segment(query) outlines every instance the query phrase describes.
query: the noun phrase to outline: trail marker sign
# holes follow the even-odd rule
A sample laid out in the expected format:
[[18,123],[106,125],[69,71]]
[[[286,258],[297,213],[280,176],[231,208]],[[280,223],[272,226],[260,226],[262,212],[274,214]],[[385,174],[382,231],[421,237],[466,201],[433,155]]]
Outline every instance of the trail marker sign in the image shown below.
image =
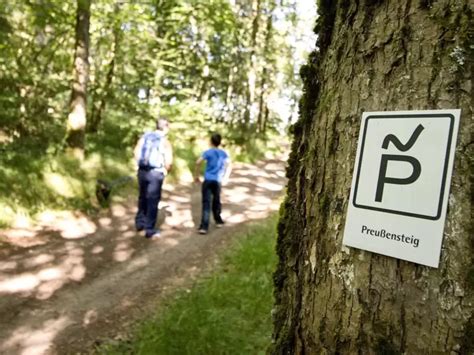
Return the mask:
[[455,151],[456,140],[460,117],[460,110],[430,110],[425,111],[369,112],[363,113],[351,190],[344,233],[343,244],[354,247],[433,267],[438,267]]

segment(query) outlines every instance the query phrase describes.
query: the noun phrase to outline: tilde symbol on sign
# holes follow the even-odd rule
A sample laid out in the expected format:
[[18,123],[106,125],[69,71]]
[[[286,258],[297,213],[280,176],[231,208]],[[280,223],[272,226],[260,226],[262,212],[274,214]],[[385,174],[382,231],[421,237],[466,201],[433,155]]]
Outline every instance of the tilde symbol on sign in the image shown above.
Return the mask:
[[[380,202],[382,201],[383,192],[385,184],[393,184],[406,185],[415,182],[421,174],[421,166],[419,161],[414,157],[406,155],[383,154],[381,158],[381,162],[378,179],[376,192],[375,201]],[[406,144],[402,144],[396,136],[392,134],[388,134],[384,139],[382,145],[382,149],[387,149],[390,142],[400,151],[405,152],[409,150],[415,143],[421,133],[424,129],[423,125],[419,124],[414,131]],[[408,177],[404,178],[386,177],[388,163],[390,161],[398,161],[410,163],[413,169],[412,174]]]

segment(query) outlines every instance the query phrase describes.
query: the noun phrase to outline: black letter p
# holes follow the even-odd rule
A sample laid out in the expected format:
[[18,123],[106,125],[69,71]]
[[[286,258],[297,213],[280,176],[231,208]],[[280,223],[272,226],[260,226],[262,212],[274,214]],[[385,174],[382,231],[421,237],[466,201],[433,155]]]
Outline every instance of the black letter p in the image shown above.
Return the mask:
[[[391,184],[395,184],[404,185],[413,183],[417,180],[421,173],[421,166],[419,161],[413,157],[409,156],[383,154],[381,158],[381,162],[378,179],[376,193],[375,201],[381,202],[383,194],[384,184],[388,183]],[[413,169],[412,173],[408,178],[403,178],[387,177],[386,175],[388,163],[390,160],[395,161],[399,161],[406,162],[411,164]]]

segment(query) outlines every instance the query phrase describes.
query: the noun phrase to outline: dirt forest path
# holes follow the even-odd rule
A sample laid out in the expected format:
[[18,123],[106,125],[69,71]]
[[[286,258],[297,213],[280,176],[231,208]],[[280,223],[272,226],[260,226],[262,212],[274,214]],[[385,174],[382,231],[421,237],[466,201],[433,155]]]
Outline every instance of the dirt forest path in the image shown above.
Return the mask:
[[135,196],[123,202],[114,202],[111,207],[92,221],[78,214],[45,215],[37,226],[0,231],[0,354],[56,354],[87,353],[95,344],[108,337],[118,337],[137,319],[147,313],[176,288],[188,284],[205,268],[209,269],[217,255],[234,235],[245,229],[248,222],[264,218],[277,209],[286,182],[283,162],[279,160],[267,160],[254,165],[235,163],[231,181],[223,190],[223,217],[227,225],[221,229],[211,228],[210,233],[202,237],[195,232],[200,216],[200,184],[165,185],[159,216],[162,238],[155,240],[148,240],[134,230]]

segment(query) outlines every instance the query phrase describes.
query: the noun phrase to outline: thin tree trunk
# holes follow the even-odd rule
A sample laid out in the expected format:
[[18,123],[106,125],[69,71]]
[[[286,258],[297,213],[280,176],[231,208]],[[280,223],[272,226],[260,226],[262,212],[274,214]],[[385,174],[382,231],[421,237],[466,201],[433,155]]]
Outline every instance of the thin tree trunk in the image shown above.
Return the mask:
[[227,82],[227,86],[225,102],[225,106],[228,107],[229,107],[229,103],[231,102],[233,93],[233,75],[234,67],[230,67],[229,70],[229,74]]
[[[111,51],[112,53],[112,57],[109,63],[101,98],[98,107],[94,104],[88,129],[89,132],[97,132],[100,125],[102,121],[103,112],[104,112],[108,101],[112,98],[113,94],[111,90],[115,70],[117,54],[119,47],[121,36],[120,22],[116,21],[113,31],[113,37],[114,39]],[[114,16],[117,16],[119,13],[119,6],[115,5]]]
[[89,50],[90,4],[91,6],[91,0],[77,0],[76,29],[75,53],[74,58],[73,85],[70,103],[70,112],[68,116],[67,126],[66,143],[76,156],[82,157],[84,153],[85,140],[87,87],[89,74],[89,64],[88,60]]
[[200,87],[199,88],[199,93],[197,97],[197,101],[201,101],[206,100],[209,98],[209,83],[212,79],[209,72],[210,69],[207,63],[207,59],[208,53],[205,54],[206,58],[206,64],[200,77],[201,83]]
[[233,84],[234,86],[233,79],[233,75],[234,67],[230,67],[229,69],[229,73],[227,81],[227,85],[226,92],[224,109],[221,112],[218,123],[219,122],[229,122],[229,118],[228,116],[230,112],[234,109],[231,105],[233,92]]
[[[267,88],[266,88],[268,72],[267,66],[269,66],[269,62],[265,62],[262,70],[261,75],[260,91],[258,115],[257,120],[257,128],[258,132],[264,132],[264,119],[268,116],[267,112],[263,112],[264,110],[268,111],[268,108],[266,104],[267,92]],[[276,6],[275,1],[272,1],[270,7],[269,13],[267,19],[266,31],[265,35],[263,55],[264,60],[267,61],[269,57],[270,48],[273,30],[273,13]]]
[[[308,64],[301,69],[305,93],[300,103],[300,118],[294,127],[294,139],[287,172],[289,179],[288,194],[282,206],[278,242],[279,265],[274,276],[276,303],[274,315],[274,345],[270,352],[277,354],[474,354],[474,244],[471,215],[472,208],[473,148],[471,134],[473,122],[474,95],[472,83],[474,50],[472,46],[474,25],[472,3],[468,0],[400,1],[320,1],[318,26],[318,52],[311,55]],[[343,229],[347,207],[362,112],[370,111],[422,109],[461,109],[461,120],[439,270],[388,257],[342,246]]]
[[267,127],[269,116],[269,109],[267,104],[265,104],[264,114],[263,118],[262,127],[262,133],[266,133]]
[[163,59],[163,51],[166,51],[166,45],[164,45],[172,34],[172,27],[171,29],[168,19],[172,16],[174,8],[178,5],[174,1],[164,0],[156,0],[154,4],[155,12],[154,21],[155,19],[155,33],[156,41],[154,47],[156,50],[156,56],[153,61],[153,67],[155,70],[153,80],[150,84],[150,88],[148,98],[148,102],[150,106],[150,112],[153,117],[159,117],[161,108],[161,96],[163,93],[162,79],[165,74],[165,70],[162,63]]
[[247,79],[246,104],[244,114],[244,124],[247,130],[250,128],[251,114],[255,99],[256,82],[257,64],[257,37],[259,29],[259,25],[261,8],[261,0],[254,0],[252,3],[252,8],[254,15],[252,23],[252,28],[250,48],[250,66]]
[[266,78],[267,72],[266,68],[264,68],[261,75],[262,75],[261,80],[260,90],[259,105],[257,120],[257,132],[261,133],[263,130],[264,108],[265,92]]

